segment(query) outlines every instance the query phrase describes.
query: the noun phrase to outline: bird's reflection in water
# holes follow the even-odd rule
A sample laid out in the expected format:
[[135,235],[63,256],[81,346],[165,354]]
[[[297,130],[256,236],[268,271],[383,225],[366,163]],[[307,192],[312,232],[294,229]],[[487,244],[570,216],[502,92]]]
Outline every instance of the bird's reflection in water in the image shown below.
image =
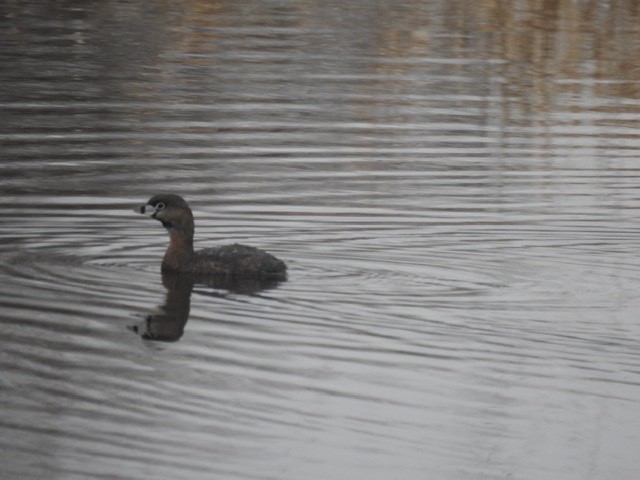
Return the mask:
[[169,273],[162,273],[162,284],[167,289],[165,302],[153,312],[148,314],[140,324],[127,327],[145,340],[167,342],[173,342],[179,340],[182,336],[189,317],[190,309],[191,295],[195,285],[200,285],[212,290],[208,293],[212,296],[224,297],[221,290],[242,294],[254,294],[267,289],[274,288],[281,282],[277,280],[269,280],[253,278],[227,277],[204,275]]

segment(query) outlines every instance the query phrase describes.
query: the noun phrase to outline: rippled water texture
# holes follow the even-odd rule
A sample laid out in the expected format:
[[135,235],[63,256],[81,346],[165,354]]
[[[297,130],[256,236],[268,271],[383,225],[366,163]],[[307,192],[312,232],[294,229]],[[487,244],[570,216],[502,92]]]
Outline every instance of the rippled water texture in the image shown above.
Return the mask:
[[[215,1],[8,1],[0,6],[0,474],[3,480],[44,479],[401,479],[636,480],[640,466],[640,361],[638,311],[640,304],[640,7],[633,1]],[[279,284],[226,283],[161,276],[159,265],[168,238],[158,223],[131,211],[158,191],[184,194],[195,212],[197,247],[239,242],[266,249],[289,263],[289,279]]]

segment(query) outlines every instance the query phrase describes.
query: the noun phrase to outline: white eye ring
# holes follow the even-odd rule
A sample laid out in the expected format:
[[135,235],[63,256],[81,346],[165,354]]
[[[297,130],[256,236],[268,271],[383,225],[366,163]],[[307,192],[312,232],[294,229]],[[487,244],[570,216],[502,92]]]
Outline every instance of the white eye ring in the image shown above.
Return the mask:
[[163,210],[165,208],[165,204],[162,202],[160,202],[155,205],[155,210],[158,211]]

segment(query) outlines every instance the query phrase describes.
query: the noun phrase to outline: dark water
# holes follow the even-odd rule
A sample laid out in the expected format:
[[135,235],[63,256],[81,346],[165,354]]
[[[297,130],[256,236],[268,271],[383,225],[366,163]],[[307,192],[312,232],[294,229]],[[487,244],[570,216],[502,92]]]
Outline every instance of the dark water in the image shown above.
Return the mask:
[[[637,2],[279,1],[206,2],[194,1],[8,1],[0,6],[0,463],[2,479],[392,479],[636,479],[639,467],[640,352],[639,348],[640,236],[640,8]],[[197,245],[243,242],[269,250],[289,263],[289,281],[268,288],[181,282],[161,275],[158,266],[167,241],[160,225],[131,211],[155,192],[184,194],[195,210]]]

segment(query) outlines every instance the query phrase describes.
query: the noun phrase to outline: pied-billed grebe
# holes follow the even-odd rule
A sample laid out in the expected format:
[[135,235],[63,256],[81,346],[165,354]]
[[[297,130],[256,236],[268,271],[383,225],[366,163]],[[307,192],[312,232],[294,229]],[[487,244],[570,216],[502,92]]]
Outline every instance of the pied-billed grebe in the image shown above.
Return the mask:
[[253,247],[236,244],[206,249],[195,252],[193,248],[194,222],[192,213],[186,201],[180,196],[173,194],[154,195],[147,203],[139,208],[140,213],[147,214],[161,222],[168,232],[170,237],[170,242],[163,259],[161,268],[163,272],[173,272],[199,274],[208,274],[229,276],[286,279],[286,267],[285,263],[268,253]]

